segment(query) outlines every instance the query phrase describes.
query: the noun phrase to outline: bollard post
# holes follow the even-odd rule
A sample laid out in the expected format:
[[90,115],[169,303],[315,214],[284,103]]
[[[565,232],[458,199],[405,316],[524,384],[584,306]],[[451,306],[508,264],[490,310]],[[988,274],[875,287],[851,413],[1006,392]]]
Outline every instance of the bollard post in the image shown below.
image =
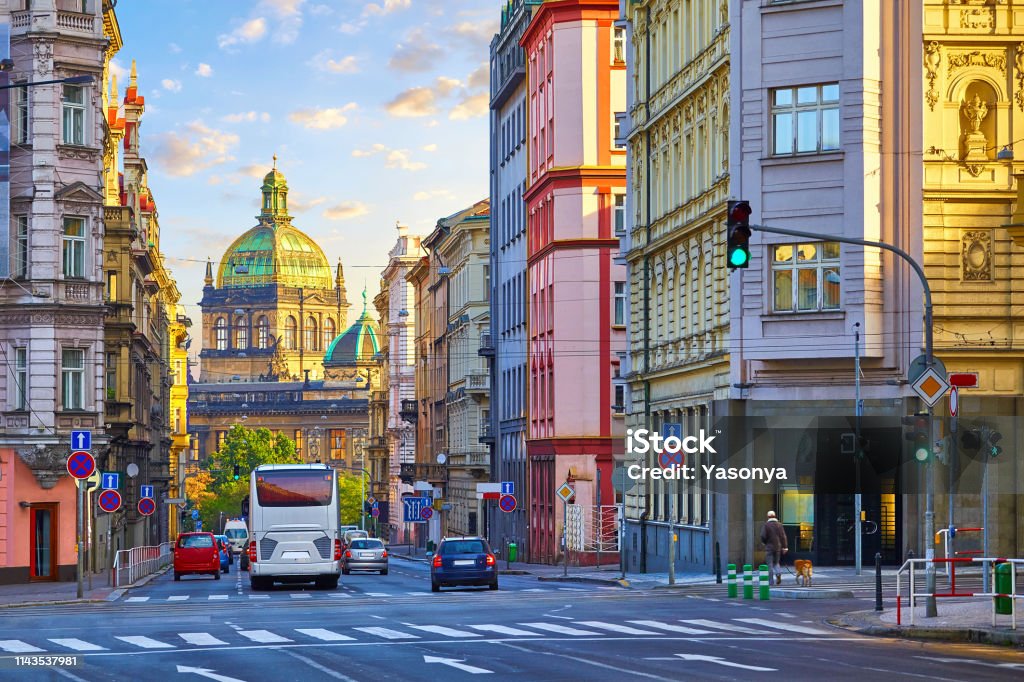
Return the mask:
[[744,564],[743,569],[743,579],[744,583],[743,590],[743,599],[753,599],[753,590],[752,579],[753,569],[751,564]]
[[720,544],[716,540],[714,550],[714,558],[716,574],[716,583],[721,585],[722,581],[721,565]]
[[761,564],[758,569],[759,579],[759,600],[770,600],[769,590],[770,591],[771,578],[768,572],[768,566],[765,564]]
[[876,552],[875,559],[875,571],[876,575],[875,586],[875,611],[883,611],[882,596],[882,579],[881,556],[880,552]]
[[730,598],[736,598],[738,594],[736,578],[736,564],[730,563],[727,567],[727,584],[728,596]]

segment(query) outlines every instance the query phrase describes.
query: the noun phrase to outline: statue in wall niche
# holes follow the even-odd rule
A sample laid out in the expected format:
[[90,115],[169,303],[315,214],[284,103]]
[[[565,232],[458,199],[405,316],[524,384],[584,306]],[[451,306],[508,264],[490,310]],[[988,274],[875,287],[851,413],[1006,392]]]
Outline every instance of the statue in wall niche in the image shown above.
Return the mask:
[[987,149],[989,145],[985,134],[980,130],[982,123],[990,111],[987,103],[976,93],[973,98],[964,102],[961,108],[967,120],[969,127],[969,131],[965,133],[964,142],[966,154],[964,160],[968,162],[984,162],[988,161]]

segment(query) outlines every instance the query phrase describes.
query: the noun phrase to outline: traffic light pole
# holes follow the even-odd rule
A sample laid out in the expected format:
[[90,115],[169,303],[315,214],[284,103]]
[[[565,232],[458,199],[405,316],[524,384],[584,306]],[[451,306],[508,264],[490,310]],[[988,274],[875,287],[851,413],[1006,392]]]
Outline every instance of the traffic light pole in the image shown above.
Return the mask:
[[[752,224],[750,228],[760,232],[872,247],[888,251],[903,259],[917,274],[922,284],[924,299],[925,371],[934,367],[933,342],[933,310],[931,290],[923,268],[908,253],[890,244],[835,235],[802,231]],[[937,617],[935,597],[936,577],[934,560],[934,456],[929,456],[925,469],[926,485],[926,495],[923,540],[925,544],[926,572],[926,617]],[[935,440],[934,408],[928,407],[928,419],[929,447],[933,449]]]

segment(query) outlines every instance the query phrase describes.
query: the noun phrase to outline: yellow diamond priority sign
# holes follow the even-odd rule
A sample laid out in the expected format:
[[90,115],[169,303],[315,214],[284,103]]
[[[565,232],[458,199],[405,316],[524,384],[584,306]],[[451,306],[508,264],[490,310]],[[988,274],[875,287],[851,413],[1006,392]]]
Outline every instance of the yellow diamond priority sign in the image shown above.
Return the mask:
[[566,504],[575,494],[574,489],[566,482],[561,485],[556,491],[556,493]]
[[920,396],[929,407],[934,406],[942,396],[946,393],[949,388],[949,384],[946,380],[933,366],[924,371],[912,385],[913,390]]

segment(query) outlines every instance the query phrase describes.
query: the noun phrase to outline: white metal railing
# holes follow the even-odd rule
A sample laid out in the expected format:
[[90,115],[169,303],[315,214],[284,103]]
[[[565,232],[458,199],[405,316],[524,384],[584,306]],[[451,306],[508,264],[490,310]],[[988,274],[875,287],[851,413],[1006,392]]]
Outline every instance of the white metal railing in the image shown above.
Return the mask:
[[574,504],[567,507],[566,543],[569,550],[579,552],[615,552],[619,550],[618,505],[587,506]]
[[173,562],[173,549],[174,543],[166,542],[156,546],[142,546],[118,551],[115,556],[113,568],[113,583],[115,588],[133,584],[138,580],[157,571]]
[[[936,559],[918,558],[908,559],[896,573],[897,625],[901,625],[901,576],[905,571],[909,573],[909,587],[908,598],[911,614],[910,624],[915,625],[915,609],[917,597],[973,597],[990,598],[992,602],[992,626],[996,627],[997,599],[1004,598],[1010,600],[1011,629],[1016,630],[1016,600],[1024,598],[1024,594],[1018,595],[1016,591],[1016,574],[1017,566],[1024,566],[1024,559],[1015,559],[984,557],[972,558],[944,558]],[[981,563],[990,577],[990,583],[986,592],[969,592],[957,593],[955,589],[955,577],[952,577],[952,585],[950,593],[915,592],[915,565],[924,564],[926,569],[928,563],[941,564],[949,564],[951,574],[955,575],[955,564],[960,563]],[[1005,564],[1010,565],[1010,589],[1009,593],[997,591],[997,572],[987,570],[992,564],[996,565]]]

